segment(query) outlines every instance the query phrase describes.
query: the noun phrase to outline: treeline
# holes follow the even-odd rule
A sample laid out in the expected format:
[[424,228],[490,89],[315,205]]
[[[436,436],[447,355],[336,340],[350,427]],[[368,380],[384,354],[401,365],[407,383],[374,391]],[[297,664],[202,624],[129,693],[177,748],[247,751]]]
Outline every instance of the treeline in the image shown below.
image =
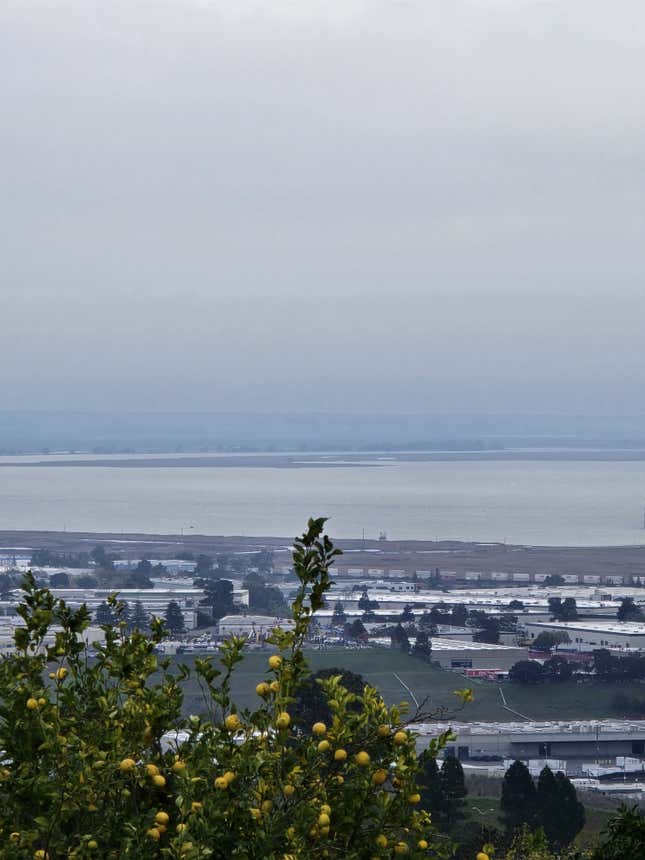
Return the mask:
[[521,684],[537,684],[549,682],[561,682],[573,679],[588,680],[591,676],[596,680],[607,683],[615,683],[645,680],[645,656],[640,654],[628,654],[624,656],[615,656],[607,649],[594,649],[590,660],[582,663],[568,661],[564,655],[558,653],[542,664],[535,660],[522,660],[512,666],[509,672],[509,681]]

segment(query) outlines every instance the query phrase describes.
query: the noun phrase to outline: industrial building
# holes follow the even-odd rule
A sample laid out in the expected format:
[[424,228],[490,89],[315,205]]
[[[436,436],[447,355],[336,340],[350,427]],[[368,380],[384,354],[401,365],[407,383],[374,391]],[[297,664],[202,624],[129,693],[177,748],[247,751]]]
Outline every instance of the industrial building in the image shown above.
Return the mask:
[[571,641],[563,645],[561,650],[590,651],[596,649],[605,648],[611,650],[632,650],[645,651],[645,623],[594,620],[584,621],[539,621],[526,619],[523,624],[528,639],[532,640],[542,632],[559,633],[567,633]]
[[555,758],[561,760],[613,761],[618,756],[635,756],[641,758],[645,756],[645,721],[600,720],[596,721],[479,723],[456,723],[444,725],[433,723],[416,726],[415,730],[420,734],[416,745],[422,750],[438,732],[451,728],[457,736],[457,741],[447,747],[447,754],[455,755],[462,759],[516,759],[523,760]]
[[253,640],[260,640],[266,638],[277,626],[287,631],[295,625],[291,619],[280,618],[275,616],[253,615],[228,615],[220,619],[218,626],[219,635],[224,637],[231,636],[245,636]]

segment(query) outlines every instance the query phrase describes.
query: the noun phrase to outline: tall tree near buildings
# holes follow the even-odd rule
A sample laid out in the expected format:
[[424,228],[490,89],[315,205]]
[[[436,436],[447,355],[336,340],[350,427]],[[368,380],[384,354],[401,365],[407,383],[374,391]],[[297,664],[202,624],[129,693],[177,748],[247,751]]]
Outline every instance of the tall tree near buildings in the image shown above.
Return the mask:
[[216,579],[214,580],[202,580],[198,581],[200,586],[205,589],[205,596],[201,603],[202,605],[211,607],[212,615],[213,620],[217,620],[227,615],[236,613],[237,609],[234,603],[233,590],[233,583],[227,579]]
[[170,601],[166,609],[164,617],[165,623],[168,631],[174,634],[180,634],[185,632],[185,623],[182,611],[179,605],[176,601]]
[[468,610],[464,604],[456,604],[453,608],[451,614],[451,623],[456,626],[465,626],[468,619]]
[[54,574],[50,577],[49,584],[50,588],[70,588],[70,582],[69,575],[63,571],[58,573]]
[[512,833],[525,824],[533,828],[537,819],[537,794],[535,786],[527,767],[521,761],[515,761],[507,770],[503,779],[501,799],[502,820],[508,833]]
[[390,634],[391,646],[393,648],[398,648],[408,654],[410,650],[410,643],[407,634],[399,622],[392,630]]
[[117,620],[116,615],[110,606],[104,600],[97,608],[95,612],[95,620],[98,625],[103,626],[112,626],[116,624]]
[[[314,723],[319,722],[331,725],[332,715],[325,692],[320,681],[336,676],[340,676],[342,686],[353,695],[362,696],[366,683],[361,675],[348,670],[334,667],[317,671],[306,679],[299,687],[295,696],[295,701],[290,708],[291,715],[299,727],[305,734],[309,734]],[[358,702],[349,704],[349,710],[360,710]]]
[[435,757],[426,751],[420,756],[421,770],[417,781],[421,798],[421,807],[429,813],[437,824],[444,823],[448,815],[448,805],[441,773]]
[[449,830],[453,828],[457,821],[464,817],[465,798],[467,794],[463,768],[459,760],[453,755],[444,758],[441,768],[441,780],[447,803],[446,824]]
[[406,604],[404,608],[399,617],[400,622],[405,623],[409,623],[414,621],[414,614],[412,605]]
[[641,606],[637,605],[632,597],[627,597],[622,600],[617,612],[617,619],[620,621],[632,621],[641,622],[645,619]]
[[129,624],[130,628],[142,632],[146,632],[149,630],[150,622],[149,615],[145,610],[141,601],[135,601],[133,607]]
[[546,766],[539,775],[537,790],[537,804],[540,823],[551,846],[556,849],[563,848],[572,842],[585,824],[585,812],[583,804],[578,800],[575,788],[569,779],[561,771],[555,774]]
[[113,557],[107,553],[104,547],[99,544],[94,548],[90,554],[91,559],[93,560],[97,568],[104,570],[113,570],[114,566]]
[[412,649],[412,655],[427,661],[431,660],[432,652],[432,644],[427,632],[423,630],[419,630],[416,637],[415,643]]
[[347,638],[357,641],[368,641],[368,635],[366,629],[360,619],[356,619],[353,621],[345,625],[344,633]]
[[572,666],[563,656],[556,654],[543,664],[543,676],[545,681],[560,683],[571,679],[573,672]]
[[337,601],[334,607],[332,618],[332,624],[336,626],[341,626],[346,623],[347,617],[345,613],[343,604],[341,601]]
[[481,623],[481,629],[473,635],[473,641],[482,643],[495,644],[499,643],[499,623],[497,619],[491,616],[486,616]]

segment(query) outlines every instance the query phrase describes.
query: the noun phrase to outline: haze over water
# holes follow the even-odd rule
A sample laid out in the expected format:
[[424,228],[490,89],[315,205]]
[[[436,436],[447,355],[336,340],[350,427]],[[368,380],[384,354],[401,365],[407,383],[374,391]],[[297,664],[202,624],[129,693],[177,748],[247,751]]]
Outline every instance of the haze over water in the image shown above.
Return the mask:
[[548,545],[611,545],[644,544],[645,462],[483,461],[465,462],[390,462],[371,467],[305,467],[296,469],[263,467],[135,467],[3,466],[0,472],[0,528],[7,530],[53,530],[115,532],[179,533],[190,529],[191,533],[292,536],[300,531],[308,515],[332,516],[331,533],[337,537],[376,537],[382,529],[390,539],[450,539]]

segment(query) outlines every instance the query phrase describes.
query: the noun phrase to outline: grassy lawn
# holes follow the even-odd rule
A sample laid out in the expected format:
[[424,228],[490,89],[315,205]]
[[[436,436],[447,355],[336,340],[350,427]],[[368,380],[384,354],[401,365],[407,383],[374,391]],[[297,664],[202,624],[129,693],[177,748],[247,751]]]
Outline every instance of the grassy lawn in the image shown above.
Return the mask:
[[[362,674],[368,682],[377,687],[389,704],[411,699],[396,677],[395,673],[410,687],[419,701],[427,697],[431,708],[454,708],[457,703],[453,690],[470,685],[474,690],[476,700],[458,715],[461,721],[506,721],[518,719],[503,708],[497,684],[472,680],[468,681],[458,674],[437,669],[401,652],[381,648],[355,651],[340,649],[324,651],[309,651],[306,656],[313,670],[334,667],[340,667]],[[502,689],[509,707],[534,720],[618,717],[610,705],[617,688],[611,685],[580,685],[573,682],[560,685],[529,687],[505,684]],[[233,685],[234,695],[240,706],[256,706],[258,701],[254,693],[255,686],[264,676],[268,652],[249,652],[246,658],[237,668]],[[628,695],[643,696],[643,684],[626,684],[619,689]],[[187,710],[200,710],[198,700],[188,695]],[[177,659],[188,664],[193,661],[189,654]]]

